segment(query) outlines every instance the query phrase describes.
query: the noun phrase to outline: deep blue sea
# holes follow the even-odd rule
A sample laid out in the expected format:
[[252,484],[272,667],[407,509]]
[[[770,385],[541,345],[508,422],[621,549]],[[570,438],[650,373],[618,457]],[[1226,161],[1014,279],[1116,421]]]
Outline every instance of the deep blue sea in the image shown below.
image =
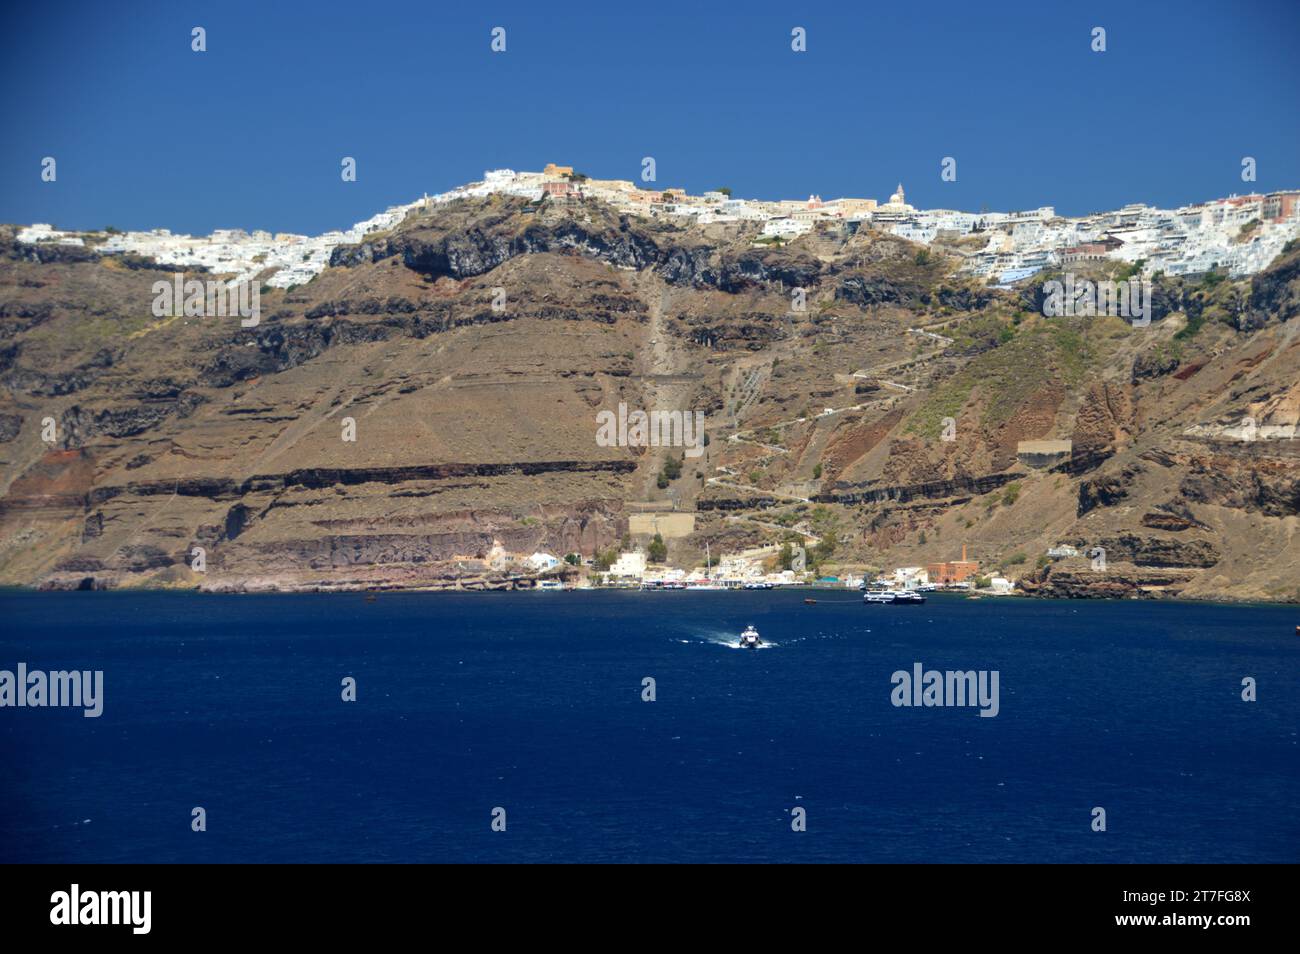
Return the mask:
[[[103,669],[104,714],[90,720],[74,709],[0,707],[0,862],[565,861],[1300,862],[1300,637],[1300,607],[935,597],[922,607],[865,606],[849,590],[734,593],[635,592],[414,594],[220,596],[158,593],[0,593],[0,669]],[[926,669],[999,671],[1000,712],[989,719],[971,707],[894,707],[891,674],[920,662]],[[756,652],[732,647],[747,622],[773,644]],[[1242,701],[1242,678],[1256,679],[1258,702]],[[207,831],[190,830],[195,806],[206,809]],[[356,679],[356,702],[341,700],[344,676]],[[1106,832],[1092,831],[1094,807],[1106,809]],[[655,679],[655,702],[642,701],[643,678]],[[795,807],[806,812],[806,831],[791,830]],[[506,831],[490,828],[497,807],[505,809]]]

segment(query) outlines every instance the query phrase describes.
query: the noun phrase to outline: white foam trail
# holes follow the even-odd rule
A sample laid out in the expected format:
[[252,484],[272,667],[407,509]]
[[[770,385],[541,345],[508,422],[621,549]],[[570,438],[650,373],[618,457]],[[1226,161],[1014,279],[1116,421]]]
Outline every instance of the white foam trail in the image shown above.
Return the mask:
[[[706,641],[716,645],[724,646],[728,648],[737,649],[746,648],[741,646],[738,637],[731,635],[715,634],[706,637]],[[761,645],[753,648],[764,649],[777,647],[779,644],[766,639],[762,639]]]
[[[699,634],[695,640],[678,639],[677,641],[683,643],[696,642],[714,645],[732,649],[738,649],[745,648],[740,645],[739,636],[727,631],[717,630]],[[777,647],[781,644],[763,638],[762,645],[754,648],[764,649]]]

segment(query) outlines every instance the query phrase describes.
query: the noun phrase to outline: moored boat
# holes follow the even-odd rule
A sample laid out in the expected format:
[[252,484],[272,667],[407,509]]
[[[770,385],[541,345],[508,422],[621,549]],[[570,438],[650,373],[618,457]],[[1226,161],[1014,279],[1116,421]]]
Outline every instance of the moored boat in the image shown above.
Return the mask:
[[892,604],[917,605],[926,603],[926,597],[917,591],[911,590],[869,590],[864,593],[864,603],[871,604]]

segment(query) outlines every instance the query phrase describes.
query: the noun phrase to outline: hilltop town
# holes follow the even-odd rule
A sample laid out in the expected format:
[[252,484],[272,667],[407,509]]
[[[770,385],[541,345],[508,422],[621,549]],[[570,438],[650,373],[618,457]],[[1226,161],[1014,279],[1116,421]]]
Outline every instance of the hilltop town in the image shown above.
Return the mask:
[[1109,260],[1138,266],[1141,274],[1187,275],[1219,270],[1233,278],[1251,275],[1265,268],[1300,231],[1300,190],[1229,196],[1168,210],[1137,203],[1080,217],[1059,217],[1052,206],[1012,212],[966,212],[944,209],[920,210],[907,203],[901,182],[886,202],[870,198],[849,198],[764,201],[735,197],[725,188],[694,196],[679,188],[646,189],[629,180],[594,179],[552,162],[541,171],[487,170],[482,180],[390,208],[346,229],[315,236],[221,228],[208,236],[175,235],[166,229],[108,234],[61,231],[48,224],[34,224],[17,232],[19,242],[88,245],[103,255],[131,253],[179,268],[201,268],[247,282],[262,274],[269,288],[291,288],[308,282],[326,268],[335,249],[390,230],[414,212],[449,203],[496,194],[536,201],[601,201],[622,215],[664,219],[687,226],[758,224],[755,242],[780,244],[816,231],[836,230],[849,235],[866,226],[927,246],[938,242],[963,260],[963,271],[997,285],[1010,285],[1047,269],[1084,262]]
[[[0,583],[51,588],[187,587],[207,590],[480,589],[615,585],[672,589],[879,582],[1046,596],[1296,600],[1300,561],[1292,540],[1300,501],[1300,244],[1296,192],[1238,196],[1165,212],[1140,205],[1089,217],[913,209],[900,185],[887,201],[845,198],[770,202],[602,180],[554,164],[537,173],[502,170],[317,238],[228,230],[205,237],[0,226]],[[252,280],[261,290],[261,322],[154,307],[153,285],[180,272]],[[1086,280],[1149,278],[1150,316],[1144,323],[1045,308],[1044,286],[1064,271]],[[625,440],[625,407],[703,423],[689,440]]]

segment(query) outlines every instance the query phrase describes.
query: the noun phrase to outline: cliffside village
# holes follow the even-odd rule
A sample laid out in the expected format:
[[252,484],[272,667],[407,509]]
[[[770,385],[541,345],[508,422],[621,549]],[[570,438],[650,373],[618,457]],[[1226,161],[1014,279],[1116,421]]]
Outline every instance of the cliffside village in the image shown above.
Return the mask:
[[[206,236],[174,235],[164,228],[145,232],[76,233],[37,223],[18,231],[19,242],[86,246],[103,255],[131,253],[181,268],[203,266],[234,281],[251,280],[274,269],[264,283],[276,288],[305,284],[326,268],[334,249],[392,229],[414,212],[463,199],[497,194],[560,202],[602,201],[620,213],[697,225],[761,223],[755,242],[777,244],[815,231],[850,236],[865,225],[927,246],[939,239],[969,239],[947,249],[965,258],[963,270],[999,285],[1020,281],[1040,271],[1090,260],[1143,261],[1143,275],[1197,273],[1217,268],[1236,278],[1263,270],[1300,231],[1300,190],[1233,196],[1166,210],[1139,204],[1076,218],[1058,216],[1051,206],[1026,211],[973,213],[942,209],[920,210],[907,203],[901,183],[885,203],[863,198],[762,201],[734,197],[725,189],[692,196],[681,189],[645,190],[629,180],[597,180],[575,172],[572,167],[549,164],[539,173],[489,169],[480,181],[388,209],[349,228],[316,236],[223,229]],[[627,547],[606,565],[578,557],[507,552],[498,544],[484,557],[463,557],[461,569],[467,573],[485,573],[546,589],[584,588],[595,585],[665,589],[734,589],[816,584],[857,588],[871,584],[900,589],[956,589],[1003,595],[1014,593],[1016,580],[981,571],[979,561],[962,559],[919,567],[899,567],[876,575],[817,578],[806,566],[800,547],[787,561],[781,547],[771,546],[727,556],[691,570],[652,564],[645,549]],[[1028,466],[1044,466],[1069,454],[1069,441],[1028,441],[1017,449]],[[1054,560],[1081,555],[1069,546],[1049,549],[1043,558]],[[646,525],[632,530],[643,541],[655,530]],[[666,515],[634,515],[633,519],[663,520]]]
[[1045,270],[1090,260],[1141,261],[1143,275],[1200,273],[1218,268],[1237,278],[1266,268],[1289,240],[1300,237],[1300,190],[1232,196],[1169,210],[1138,204],[1075,218],[1058,216],[1050,205],[1027,211],[974,213],[943,209],[920,210],[907,203],[901,183],[884,204],[868,197],[769,201],[733,197],[725,188],[693,196],[678,188],[646,189],[629,180],[594,180],[567,166],[549,164],[540,172],[489,169],[480,181],[388,209],[348,228],[314,236],[223,228],[207,236],[175,235],[163,228],[144,232],[110,232],[105,240],[36,223],[19,231],[18,241],[86,245],[105,255],[132,253],[181,268],[203,266],[234,281],[250,280],[273,269],[265,284],[282,288],[305,284],[326,268],[334,248],[392,229],[413,212],[465,198],[498,194],[563,202],[601,200],[620,213],[699,225],[762,223],[756,242],[781,243],[815,231],[851,235],[865,225],[927,246],[937,240],[973,239],[947,248],[964,259],[963,272],[1006,286]]

